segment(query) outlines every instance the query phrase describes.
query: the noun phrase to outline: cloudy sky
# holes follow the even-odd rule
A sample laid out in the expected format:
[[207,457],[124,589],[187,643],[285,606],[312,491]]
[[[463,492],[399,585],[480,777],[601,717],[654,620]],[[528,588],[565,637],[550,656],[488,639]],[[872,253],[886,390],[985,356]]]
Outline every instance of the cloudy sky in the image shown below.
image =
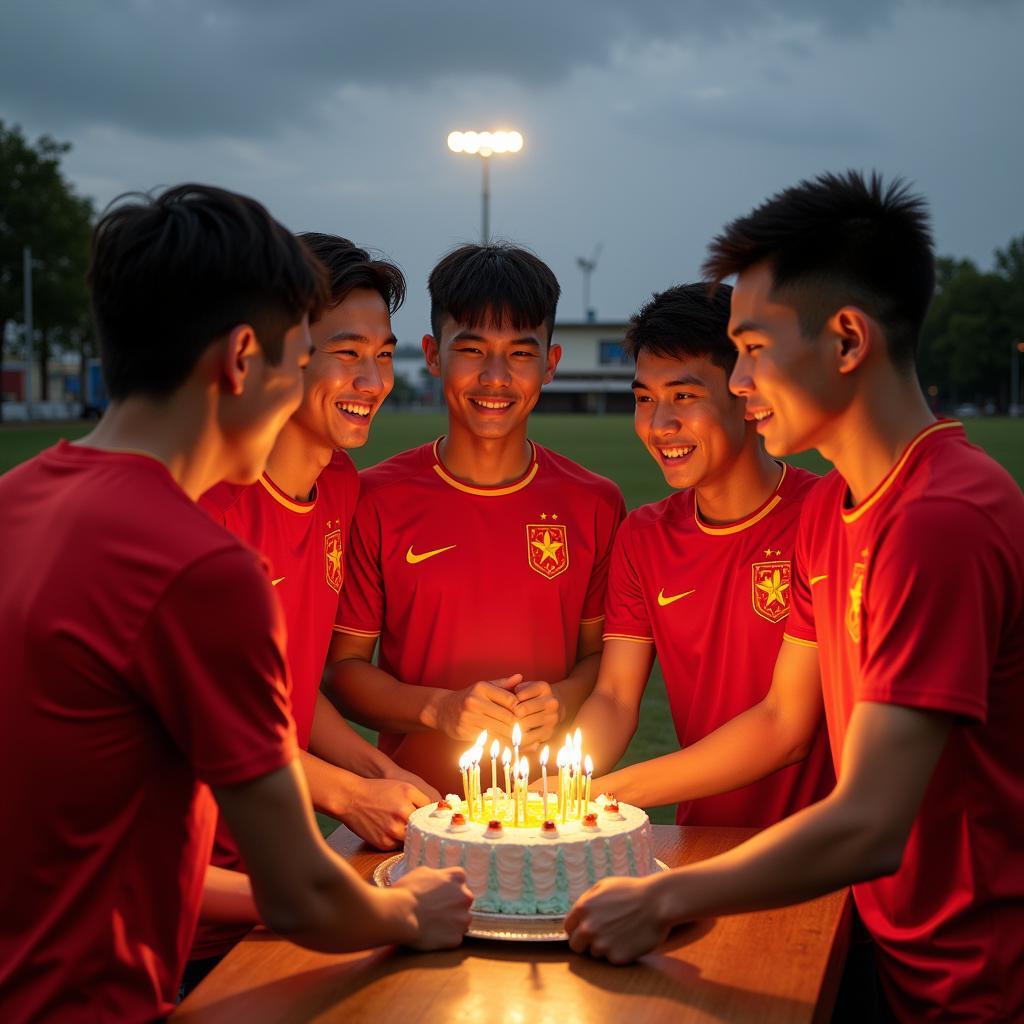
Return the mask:
[[492,161],[492,233],[528,244],[552,265],[563,285],[562,319],[580,318],[583,281],[575,260],[603,242],[591,299],[602,319],[628,315],[651,291],[695,276],[710,235],[779,187],[826,169],[873,168],[910,178],[932,201],[938,249],[990,265],[992,250],[1024,231],[1023,3],[1018,0],[521,0],[402,0],[358,3],[329,0],[7,0],[0,3],[0,119],[73,143],[66,170],[78,189],[102,205],[121,192],[196,179],[251,193],[292,229],[334,231],[388,253],[410,277],[410,299],[395,323],[401,341],[417,341],[426,324],[425,278],[443,251],[480,233],[480,162],[448,153],[444,138],[451,129],[518,127],[527,139],[522,154]]

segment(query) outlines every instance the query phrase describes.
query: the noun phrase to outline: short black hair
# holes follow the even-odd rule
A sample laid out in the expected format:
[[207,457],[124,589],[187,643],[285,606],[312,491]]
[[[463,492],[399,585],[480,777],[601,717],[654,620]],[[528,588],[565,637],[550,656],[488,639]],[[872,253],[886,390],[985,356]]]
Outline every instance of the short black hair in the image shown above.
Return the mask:
[[348,294],[357,289],[368,289],[378,293],[392,315],[400,308],[406,297],[406,281],[399,267],[340,236],[315,232],[299,233],[299,238],[328,271],[330,295],[329,305],[333,307],[344,301]]
[[472,329],[491,323],[513,330],[526,330],[545,323],[550,341],[560,289],[557,279],[550,268],[532,252],[503,240],[485,244],[465,244],[451,251],[441,259],[431,272],[428,283],[431,305],[430,317],[433,336],[440,342],[441,329],[447,317]]
[[635,361],[643,350],[657,356],[675,359],[707,357],[729,377],[736,363],[737,351],[728,334],[732,288],[725,284],[711,291],[704,282],[677,285],[654,295],[629,321],[624,342],[625,353]]
[[304,245],[253,199],[212,186],[184,183],[155,196],[135,192],[117,198],[100,219],[93,232],[88,276],[105,382],[109,395],[116,400],[138,393],[160,398],[170,394],[185,382],[208,346],[238,324],[251,325],[270,364],[277,364],[282,357],[284,334],[307,314],[315,315],[328,297],[325,271]]
[[842,173],[826,173],[779,192],[747,215],[732,222],[712,242],[702,271],[714,283],[766,260],[771,267],[775,294],[797,312],[804,335],[815,337],[838,308],[846,304],[857,305],[883,325],[892,362],[900,369],[913,367],[918,338],[931,300],[935,281],[934,253],[926,201],[898,177],[886,185],[877,171],[867,177],[853,170]]

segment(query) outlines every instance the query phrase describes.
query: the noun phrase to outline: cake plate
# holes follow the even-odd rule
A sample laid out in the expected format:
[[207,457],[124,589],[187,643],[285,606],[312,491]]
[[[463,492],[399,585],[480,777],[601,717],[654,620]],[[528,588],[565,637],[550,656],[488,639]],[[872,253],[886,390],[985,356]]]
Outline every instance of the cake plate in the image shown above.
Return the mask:
[[[545,915],[515,915],[485,912],[472,912],[467,935],[474,938],[524,942],[545,941],[567,941],[567,936],[563,926],[565,914]],[[381,862],[373,871],[372,880],[378,887],[386,887],[392,884],[394,871],[403,860],[404,854],[396,854]],[[668,870],[667,865],[656,859],[655,863],[660,871]]]

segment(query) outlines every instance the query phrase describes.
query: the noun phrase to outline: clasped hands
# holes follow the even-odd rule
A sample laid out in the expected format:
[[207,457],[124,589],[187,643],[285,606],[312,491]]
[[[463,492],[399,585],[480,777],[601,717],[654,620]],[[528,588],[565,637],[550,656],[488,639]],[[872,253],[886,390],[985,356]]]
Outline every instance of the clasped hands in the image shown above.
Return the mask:
[[485,729],[490,737],[499,739],[509,746],[512,742],[512,729],[517,722],[522,730],[521,750],[528,750],[550,739],[564,716],[557,694],[549,682],[538,680],[525,681],[522,674],[517,673],[500,679],[477,682],[461,690],[449,691],[438,704],[436,729],[453,739],[472,743]]

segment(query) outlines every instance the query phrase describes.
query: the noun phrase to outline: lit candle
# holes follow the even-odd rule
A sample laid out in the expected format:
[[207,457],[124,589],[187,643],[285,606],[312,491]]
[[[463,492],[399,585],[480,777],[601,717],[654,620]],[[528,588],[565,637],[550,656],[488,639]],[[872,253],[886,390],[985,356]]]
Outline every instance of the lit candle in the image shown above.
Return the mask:
[[573,766],[571,763],[567,766],[568,776],[568,784],[566,798],[563,802],[562,811],[562,824],[566,823],[569,805],[572,799],[573,787]]
[[467,805],[469,818],[472,819],[472,806],[470,800],[470,791],[467,777],[468,761],[467,754],[463,754],[459,760],[459,767],[461,772],[464,795]]
[[518,722],[513,725],[512,736],[514,764],[518,765],[519,761],[519,750],[522,740],[522,730]]
[[556,815],[560,815],[562,810],[563,798],[565,766],[565,751],[563,747],[558,753],[556,757],[556,764],[558,772],[558,787],[557,792]]
[[474,796],[479,805],[479,810],[480,818],[483,819],[484,815],[484,810],[480,778],[480,764],[483,754],[483,748],[478,746],[473,751],[472,782],[472,788]]
[[519,804],[520,776],[518,762],[514,774],[515,781],[514,800],[514,827],[518,828],[519,824]]
[[521,794],[523,806],[523,820],[524,828],[527,824],[528,797],[529,775],[529,764],[527,758],[523,757],[520,763],[522,783],[521,788]]
[[586,788],[584,814],[589,813],[590,808],[591,785],[593,769],[593,762],[591,756],[588,754],[585,759],[586,781]]
[[491,761],[492,765],[492,784],[491,788],[492,806],[492,819],[497,817],[496,807],[497,791],[497,759],[500,747],[498,740],[496,738],[492,743],[490,750]]
[[543,810],[543,820],[547,821],[548,792],[547,783],[547,764],[549,756],[549,747],[545,745],[540,754],[540,762],[542,774]]
[[510,798],[511,794],[510,773],[511,751],[506,747],[503,752],[502,758],[505,780],[505,794],[506,800]]

